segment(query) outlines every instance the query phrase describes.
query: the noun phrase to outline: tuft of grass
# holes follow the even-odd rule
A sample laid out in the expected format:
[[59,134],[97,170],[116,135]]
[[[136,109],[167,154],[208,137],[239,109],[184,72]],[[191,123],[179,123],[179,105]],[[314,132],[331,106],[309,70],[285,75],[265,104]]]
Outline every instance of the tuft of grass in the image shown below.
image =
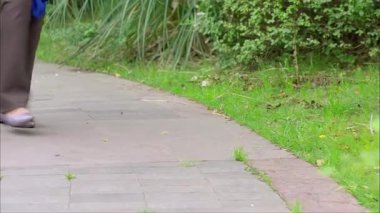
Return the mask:
[[148,213],[148,209],[144,209],[140,212],[143,213]]
[[243,162],[247,162],[248,160],[248,155],[246,151],[245,151],[243,147],[238,147],[234,149],[233,154],[235,160],[238,161]]
[[71,181],[75,179],[76,179],[76,175],[72,173],[69,172],[65,174],[65,178],[69,181]]
[[296,201],[292,206],[291,209],[292,213],[302,213],[302,205],[300,201]]

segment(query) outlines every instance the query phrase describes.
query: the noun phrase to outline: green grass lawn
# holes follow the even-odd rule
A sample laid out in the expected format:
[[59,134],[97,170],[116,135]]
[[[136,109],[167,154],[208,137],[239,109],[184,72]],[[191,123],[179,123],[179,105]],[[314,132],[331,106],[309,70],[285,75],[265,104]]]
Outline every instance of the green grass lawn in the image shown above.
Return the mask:
[[[216,111],[230,117],[237,122],[250,128],[267,139],[307,161],[319,167],[321,171],[335,179],[338,183],[349,191],[365,206],[375,212],[379,212],[379,67],[375,65],[349,69],[334,69],[321,63],[302,67],[302,83],[294,84],[294,73],[288,66],[269,67],[252,73],[225,71],[217,71],[209,63],[178,71],[150,66],[151,67],[128,66],[122,63],[106,62],[99,60],[86,61],[79,56],[64,63],[87,69],[100,71],[156,87],[201,103]],[[65,41],[65,36],[54,31],[44,31],[38,55],[40,59],[51,62],[58,62],[76,48],[67,45]]]

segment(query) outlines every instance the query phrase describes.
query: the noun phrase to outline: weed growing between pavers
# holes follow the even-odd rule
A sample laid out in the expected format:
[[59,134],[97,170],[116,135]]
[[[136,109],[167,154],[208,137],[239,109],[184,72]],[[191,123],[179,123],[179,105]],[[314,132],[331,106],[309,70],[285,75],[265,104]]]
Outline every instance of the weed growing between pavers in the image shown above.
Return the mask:
[[277,191],[276,190],[273,185],[270,176],[268,176],[265,172],[261,171],[258,169],[254,167],[248,162],[245,163],[246,167],[246,171],[247,171],[254,175],[260,180],[264,182],[269,186],[270,186],[273,191]]
[[144,209],[140,212],[143,213],[148,213],[150,212],[146,209]]
[[71,181],[75,179],[76,179],[76,175],[69,172],[65,174],[65,178],[69,181]]
[[[278,192],[274,186],[273,187],[272,181],[269,175],[268,176],[265,172],[258,169],[253,166],[252,165],[250,161],[249,162],[248,154],[244,149],[243,147],[239,147],[234,149],[234,156],[235,160],[243,163],[246,166],[244,170],[250,173],[256,177],[261,181],[267,184],[272,190],[278,194]],[[285,199],[284,202],[286,203]]]
[[291,208],[292,212],[293,213],[302,213],[302,203],[301,205],[300,201],[296,201],[292,206]]
[[248,155],[246,151],[245,151],[243,147],[238,147],[234,149],[233,155],[235,160],[238,161],[243,162],[245,163],[248,159]]

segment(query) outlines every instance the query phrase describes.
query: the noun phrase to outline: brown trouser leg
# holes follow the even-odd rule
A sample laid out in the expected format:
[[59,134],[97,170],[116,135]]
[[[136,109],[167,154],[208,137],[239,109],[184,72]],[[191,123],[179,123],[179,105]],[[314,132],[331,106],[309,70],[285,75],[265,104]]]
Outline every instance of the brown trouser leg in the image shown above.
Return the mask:
[[33,65],[34,67],[35,54],[39,40],[42,24],[42,20],[36,20],[31,18],[31,0],[0,0],[0,112],[3,113],[13,110],[20,107],[26,107],[28,102],[32,75]]

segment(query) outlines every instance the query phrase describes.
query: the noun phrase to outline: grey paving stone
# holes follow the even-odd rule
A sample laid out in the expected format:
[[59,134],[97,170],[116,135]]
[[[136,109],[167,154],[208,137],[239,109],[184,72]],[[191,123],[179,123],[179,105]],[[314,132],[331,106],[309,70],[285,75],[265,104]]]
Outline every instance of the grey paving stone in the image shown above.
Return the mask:
[[208,208],[202,207],[204,208],[185,208],[187,209],[182,208],[162,209],[148,209],[148,212],[161,213],[255,213],[255,212],[259,213],[263,213],[263,211],[254,211],[254,209],[250,207],[251,208],[229,208],[225,207],[215,208]]
[[[183,163],[177,159],[178,160],[172,161],[160,161],[156,162],[140,163],[136,163],[130,166],[133,168],[140,168],[138,169],[145,168],[166,168],[180,167],[179,169],[183,170],[187,168],[191,168],[192,167],[187,167],[183,166]],[[162,132],[158,132],[161,134],[162,134]],[[179,168],[175,168],[177,169]]]
[[79,167],[70,167],[70,172],[80,175],[78,174],[106,174],[104,175],[113,174],[124,174],[122,175],[128,174],[132,174],[136,172],[131,167],[127,166],[120,166],[104,167],[96,166],[98,167],[90,166],[81,167],[77,166]]
[[137,180],[128,180],[124,179],[120,180],[114,180],[108,181],[98,180],[88,181],[90,180],[81,181],[79,178],[78,180],[72,181],[71,189],[71,193],[73,194],[80,193],[142,193],[143,189],[142,188]]
[[48,168],[44,167],[40,168],[36,167],[37,168],[14,168],[10,169],[2,168],[1,173],[4,177],[7,176],[34,176],[53,175],[63,175],[67,173],[68,169],[68,167],[62,166],[58,166],[56,167],[52,167]]
[[93,181],[103,181],[107,182],[112,181],[126,181],[130,180],[133,181],[137,181],[138,179],[138,175],[132,173],[122,174],[109,174],[97,173],[89,174],[77,173],[74,171],[73,170],[73,174],[75,174],[76,178],[73,182],[78,182],[78,181],[82,182]]
[[164,174],[168,174],[176,176],[198,175],[199,175],[199,171],[197,168],[193,167],[185,168],[187,167],[181,167],[175,164],[171,165],[173,166],[167,167],[145,167],[135,168],[134,170],[137,174],[148,175]]
[[127,193],[122,194],[120,193],[109,193],[95,194],[97,193],[89,194],[85,194],[81,193],[83,194],[72,194],[70,197],[70,204],[79,203],[127,203],[144,202],[145,197],[143,193]]
[[21,189],[28,189],[33,188],[31,189],[46,188],[68,188],[70,184],[66,179],[64,175],[39,175],[27,176],[24,175],[20,176],[4,176],[1,181],[1,188],[4,189],[8,189],[6,188],[18,190]]
[[176,209],[199,208],[220,208],[221,204],[213,193],[164,193],[158,192],[160,193],[146,193],[145,195],[148,209],[152,209],[153,211],[159,209]]
[[48,213],[57,212],[66,213],[69,211],[67,203],[51,203],[35,204],[15,203],[2,203],[0,208],[0,212],[5,213],[22,213],[26,212],[33,213]]
[[49,193],[45,193],[37,192],[33,194],[29,193],[9,193],[3,194],[2,192],[1,199],[2,204],[32,204],[36,205],[38,204],[42,206],[45,204],[58,203],[63,204],[67,204],[69,200],[69,198],[68,191],[66,195],[62,194],[61,195],[57,189],[57,194]]
[[37,209],[37,205],[41,205],[41,208],[45,208],[45,204],[49,206],[53,204],[59,204],[59,206],[63,204],[67,204],[69,200],[69,193],[70,189],[68,181],[64,180],[63,176],[58,176],[52,175],[51,177],[45,175],[43,176],[13,176],[5,177],[1,181],[1,205],[5,205],[15,206],[16,204],[20,204],[20,206],[25,207],[25,205],[31,205],[35,209]]
[[[75,179],[69,182],[63,175],[28,175],[22,174],[10,176],[2,182],[2,195],[11,195],[2,200],[2,204],[6,204],[10,210],[13,204],[21,203],[21,207],[29,205],[41,205],[41,210],[46,208],[42,205],[53,206],[51,212],[55,212],[54,206],[67,204],[70,212],[139,212],[147,209],[151,212],[233,212],[250,212],[250,210],[265,210],[270,207],[280,208],[272,204],[277,203],[285,208],[283,203],[266,185],[244,170],[238,162],[221,162],[201,162],[202,166],[206,171],[199,168],[200,164],[195,167],[184,168],[177,162],[145,163],[109,166],[70,167],[70,171],[76,175]],[[271,203],[263,205],[247,206],[247,203],[265,203],[268,199]],[[221,169],[223,163],[227,163],[226,170]],[[37,168],[37,171],[47,171],[45,169]],[[256,189],[257,185],[261,187],[260,190]],[[37,172],[31,171],[32,174]],[[37,206],[33,207],[38,210]]]
[[220,202],[217,199],[213,193],[198,193],[200,192],[194,193],[163,193],[159,192],[157,193],[145,193],[146,197],[147,205],[148,209],[152,209],[152,211],[161,210],[180,209],[185,210],[183,209],[202,208],[220,208],[221,206]]
[[190,179],[181,179],[175,178],[177,179],[140,179],[139,181],[141,185],[141,186],[145,187],[156,186],[209,186],[209,182],[205,179],[204,178]]
[[241,193],[248,192],[261,193],[259,192],[263,189],[261,187],[257,187],[256,184],[246,184],[244,185],[222,185],[214,186],[214,191],[217,193]]
[[98,203],[74,203],[70,205],[70,212],[77,212],[90,213],[96,212],[103,213],[107,212],[108,213],[134,213],[143,212],[146,207],[145,203],[144,202],[140,202],[118,203],[100,203],[96,202]]
[[236,208],[253,208],[251,209],[255,208],[256,202],[255,202],[252,200],[240,200],[236,201],[236,200],[234,201],[223,201],[221,202],[223,207]]
[[10,187],[2,186],[1,189],[1,194],[2,198],[1,198],[3,202],[17,202],[17,198],[21,196],[22,197],[26,197],[31,196],[29,197],[40,196],[47,196],[45,197],[54,196],[67,197],[69,194],[69,187],[64,188],[62,187],[36,187],[30,186],[24,187],[20,186],[14,187]]
[[212,185],[217,186],[224,186],[243,185],[255,185],[255,186],[259,185],[263,185],[264,184],[260,181],[252,177],[252,175],[247,176],[243,173],[228,174],[222,173],[223,174],[218,173],[214,173],[212,174],[207,174],[206,178]]
[[77,121],[87,121],[91,119],[91,118],[87,113],[80,110],[80,109],[73,111],[69,111],[63,110],[65,111],[59,110],[57,109],[55,113],[53,110],[46,112],[46,111],[38,113],[39,115],[39,119],[44,120],[48,122],[53,122],[58,120],[61,122],[70,122],[74,119]]
[[162,186],[158,185],[154,186],[150,185],[151,186],[144,186],[142,187],[144,192],[148,193],[153,192],[168,193],[172,192],[187,193],[208,192],[212,193],[214,189],[210,186],[201,185],[197,185],[179,186]]
[[[241,172],[225,172],[217,173],[219,172],[211,173],[203,173],[204,177],[209,178],[229,179],[244,178],[250,178],[255,177],[255,176],[248,172],[244,170],[239,171]],[[219,174],[223,174],[224,175],[219,175]],[[256,177],[255,179],[257,179]]]
[[137,110],[125,110],[121,109],[117,110],[113,110],[93,111],[87,111],[86,114],[91,118],[95,120],[148,120],[167,119],[171,119],[180,118],[176,114],[170,111],[163,110],[159,109],[151,108],[150,109],[144,110],[141,109]]
[[136,168],[135,170],[138,175],[140,179],[144,180],[145,179],[167,180],[186,179],[199,179],[203,177],[202,175],[197,168],[184,168],[176,166],[177,167],[167,167],[161,168],[157,167],[149,168]]
[[201,163],[198,165],[197,166],[203,174],[204,173],[226,173],[241,172],[245,170],[246,166],[243,164],[238,162],[230,161],[212,161],[205,163]]
[[216,193],[217,198],[221,201],[240,201],[267,200],[273,199],[273,197],[274,197],[272,192],[268,191],[269,192],[263,192],[259,193],[253,192],[241,192],[221,193]]
[[278,213],[289,212],[289,210],[285,207],[278,205],[273,204],[272,206],[266,206],[262,207],[258,206],[257,207],[255,203],[248,204],[250,203],[240,202],[238,202],[234,201],[223,207],[227,209],[228,209],[232,212],[255,212],[259,213],[266,212]]
[[215,194],[213,193],[200,193],[196,192],[198,193],[145,193],[146,199],[148,201],[152,200],[153,201],[160,201],[165,202],[169,200],[182,201],[189,201],[208,200],[217,200]]

